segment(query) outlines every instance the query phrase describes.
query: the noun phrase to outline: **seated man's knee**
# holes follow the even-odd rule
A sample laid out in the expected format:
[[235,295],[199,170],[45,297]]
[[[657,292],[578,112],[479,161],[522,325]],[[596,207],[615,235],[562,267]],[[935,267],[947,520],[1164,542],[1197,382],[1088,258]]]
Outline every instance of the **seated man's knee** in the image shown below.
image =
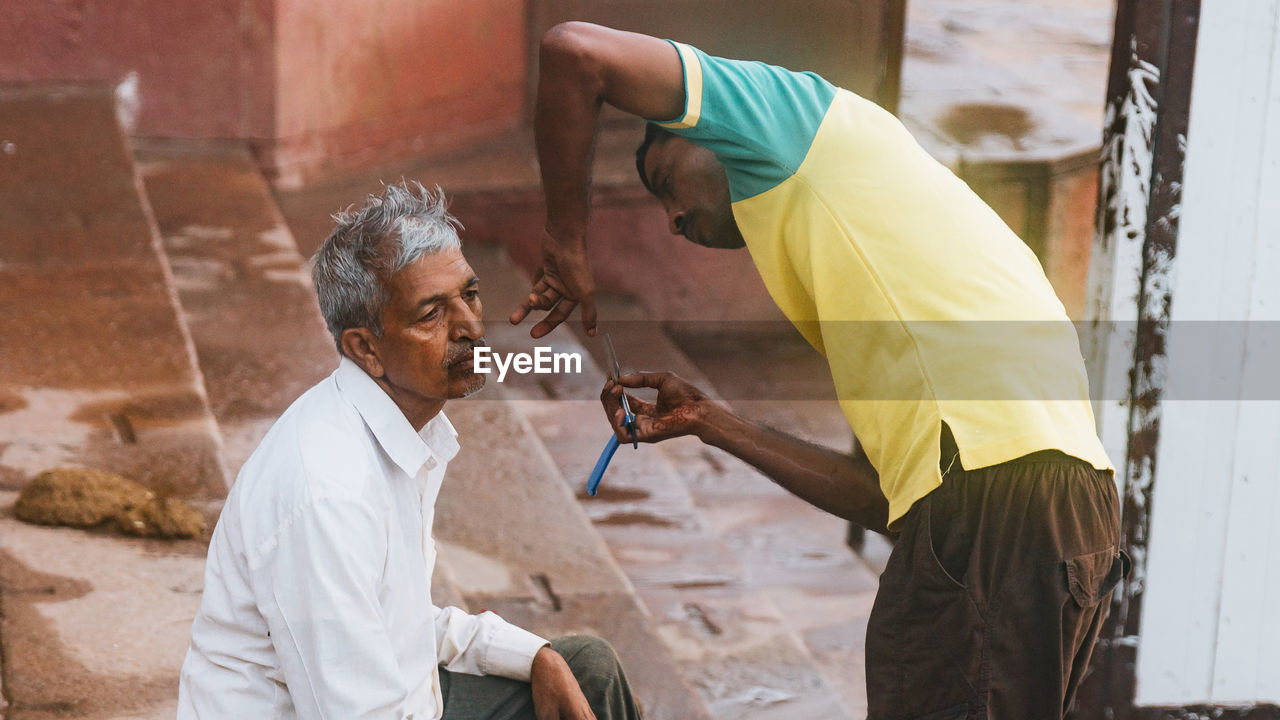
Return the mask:
[[617,685],[621,675],[621,667],[613,647],[605,640],[589,635],[574,635],[560,638],[552,642],[552,646],[566,661],[584,693],[593,705],[611,693],[611,689]]
[[566,661],[588,702],[598,717],[622,720],[635,720],[641,716],[638,705],[633,697],[619,659],[613,647],[605,640],[590,635],[571,635],[552,641],[551,645]]
[[552,646],[566,661],[577,677],[593,675],[613,675],[618,667],[617,657],[613,648],[607,641],[591,635],[570,635],[552,641]]

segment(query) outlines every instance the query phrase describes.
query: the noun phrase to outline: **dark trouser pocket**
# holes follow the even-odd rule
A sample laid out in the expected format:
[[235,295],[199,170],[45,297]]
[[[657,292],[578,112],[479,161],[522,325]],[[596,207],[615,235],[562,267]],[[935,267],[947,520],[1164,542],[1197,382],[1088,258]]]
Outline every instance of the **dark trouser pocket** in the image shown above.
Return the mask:
[[979,674],[982,642],[982,621],[978,610],[961,582],[948,574],[936,555],[947,547],[934,548],[930,530],[930,497],[925,498],[905,517],[901,534],[880,581],[880,586],[868,626],[866,644],[867,682],[869,718],[876,720],[950,720],[964,718],[977,697],[973,681]]
[[1082,679],[1109,607],[1109,597],[1125,572],[1128,558],[1111,547],[1059,561],[1043,563],[1011,583],[1001,595],[992,631],[989,708],[992,718],[1059,718],[1065,714]]
[[1067,587],[1072,599],[1063,613],[1064,620],[1078,616],[1079,620],[1072,627],[1068,622],[1063,629],[1064,642],[1069,641],[1073,644],[1064,650],[1064,656],[1070,657],[1070,666],[1066,668],[1063,707],[1064,716],[1069,709],[1090,662],[1092,650],[1108,613],[1110,597],[1121,580],[1128,576],[1131,566],[1130,557],[1123,551],[1109,550],[1072,559],[1066,563]]
[[1109,548],[1105,550],[1080,556],[1065,562],[1066,569],[1068,589],[1074,600],[1083,608],[1092,607],[1109,595],[1123,577],[1127,576],[1130,563],[1127,554],[1114,548]]

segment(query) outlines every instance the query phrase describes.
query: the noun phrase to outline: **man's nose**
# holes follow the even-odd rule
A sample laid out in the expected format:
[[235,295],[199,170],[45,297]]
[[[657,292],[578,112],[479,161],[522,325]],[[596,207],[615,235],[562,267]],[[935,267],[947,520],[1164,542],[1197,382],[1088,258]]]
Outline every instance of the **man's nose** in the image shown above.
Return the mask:
[[670,232],[674,235],[682,235],[686,219],[686,213],[682,210],[672,210],[667,212]]
[[474,309],[465,302],[459,302],[451,319],[450,334],[452,340],[469,339],[474,340],[484,336],[483,325],[478,307]]

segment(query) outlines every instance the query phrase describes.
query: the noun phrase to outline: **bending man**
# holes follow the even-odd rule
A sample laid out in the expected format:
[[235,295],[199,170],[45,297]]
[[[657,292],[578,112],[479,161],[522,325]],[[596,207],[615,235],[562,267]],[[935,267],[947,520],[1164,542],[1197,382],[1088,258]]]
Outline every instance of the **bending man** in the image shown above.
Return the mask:
[[[692,434],[751,463],[783,487],[822,509],[897,538],[869,623],[866,645],[868,708],[873,720],[917,718],[1059,718],[1064,714],[1087,665],[1112,589],[1124,572],[1113,469],[1095,433],[1082,357],[1073,327],[1033,254],[967,186],[925,152],[891,114],[813,74],[709,56],[688,45],[573,22],[553,28],[543,40],[536,112],[536,139],[547,205],[542,267],[531,294],[510,319],[517,323],[533,310],[549,311],[531,332],[540,337],[565,320],[579,304],[587,332],[594,331],[593,285],[586,256],[592,142],[602,102],[650,120],[636,163],[643,183],[664,205],[672,232],[714,249],[747,247],[774,301],[830,365],[841,406],[863,450],[853,455],[827,450],[742,420],[672,374],[638,374],[620,378],[623,386],[657,388],[655,403],[634,402],[640,439],[651,442]],[[620,387],[607,384],[601,398],[621,438]]]

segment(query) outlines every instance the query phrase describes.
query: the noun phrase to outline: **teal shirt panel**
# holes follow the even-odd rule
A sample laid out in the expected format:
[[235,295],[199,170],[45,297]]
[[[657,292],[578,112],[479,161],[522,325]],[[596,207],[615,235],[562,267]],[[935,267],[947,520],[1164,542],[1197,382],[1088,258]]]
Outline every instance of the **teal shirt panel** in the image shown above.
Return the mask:
[[[791,176],[802,163],[836,92],[836,87],[812,72],[798,73],[761,62],[734,60],[710,56],[686,44],[701,64],[701,111],[693,127],[677,128],[661,123],[666,129],[712,151],[726,170],[732,203],[749,198],[775,187]],[[680,53],[685,75],[687,116],[691,92],[686,54]],[[679,51],[681,44],[669,40]]]

